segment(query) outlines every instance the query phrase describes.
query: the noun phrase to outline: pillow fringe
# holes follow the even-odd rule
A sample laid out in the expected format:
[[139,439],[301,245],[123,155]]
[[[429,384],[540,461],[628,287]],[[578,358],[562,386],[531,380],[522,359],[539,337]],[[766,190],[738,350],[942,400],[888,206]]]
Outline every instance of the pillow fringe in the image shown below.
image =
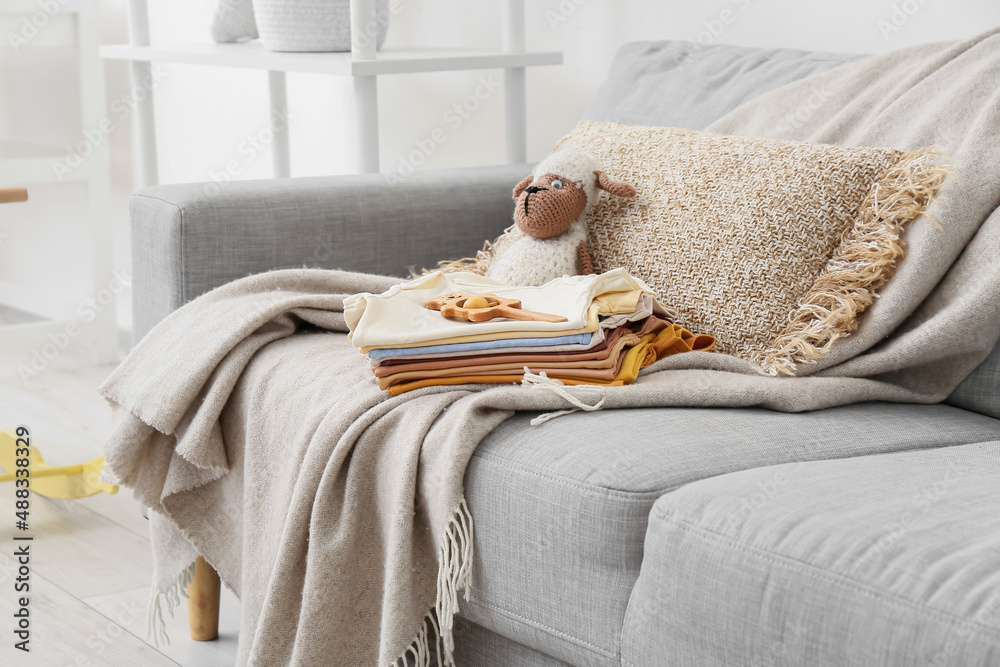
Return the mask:
[[812,364],[826,355],[837,340],[850,334],[858,328],[857,316],[873,303],[877,292],[894,273],[897,262],[905,256],[905,245],[899,237],[904,225],[924,214],[937,226],[941,225],[925,211],[952,172],[937,146],[918,151],[907,152],[896,166],[887,171],[863,202],[856,222],[846,234],[820,276],[800,300],[797,309],[791,313],[789,324],[774,341],[770,348],[752,355],[768,374],[794,376],[801,364]]

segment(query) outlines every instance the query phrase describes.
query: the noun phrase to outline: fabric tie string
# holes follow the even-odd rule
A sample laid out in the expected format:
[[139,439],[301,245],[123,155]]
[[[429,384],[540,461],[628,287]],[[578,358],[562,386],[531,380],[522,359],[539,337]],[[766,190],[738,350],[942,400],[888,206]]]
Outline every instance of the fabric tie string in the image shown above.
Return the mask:
[[[521,384],[551,391],[559,396],[574,407],[570,409],[561,410],[542,414],[530,421],[530,425],[538,426],[558,417],[580,411],[591,412],[601,410],[605,400],[603,396],[595,405],[590,405],[573,396],[560,380],[548,377],[547,373],[543,371],[539,374],[532,373],[526,365]],[[591,388],[601,390],[596,386]]]

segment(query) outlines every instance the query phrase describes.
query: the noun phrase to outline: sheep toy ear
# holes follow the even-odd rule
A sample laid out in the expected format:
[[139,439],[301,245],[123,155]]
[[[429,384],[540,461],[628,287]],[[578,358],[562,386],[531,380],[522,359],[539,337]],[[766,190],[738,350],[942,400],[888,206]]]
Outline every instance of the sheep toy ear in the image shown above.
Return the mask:
[[597,183],[598,187],[616,196],[630,198],[636,196],[636,191],[633,186],[623,182],[613,180],[600,170],[593,172],[597,178]]
[[520,195],[530,184],[534,179],[534,175],[532,174],[525,178],[514,187],[512,198],[516,200]]

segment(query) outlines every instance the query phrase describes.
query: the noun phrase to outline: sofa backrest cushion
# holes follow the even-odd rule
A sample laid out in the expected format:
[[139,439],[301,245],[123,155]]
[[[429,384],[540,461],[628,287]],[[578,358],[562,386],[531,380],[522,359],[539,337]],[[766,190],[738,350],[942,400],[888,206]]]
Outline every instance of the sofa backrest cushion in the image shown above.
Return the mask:
[[[761,94],[806,77],[864,57],[852,54],[818,53],[788,49],[765,49],[724,45],[703,46],[685,41],[629,42],[621,47],[612,63],[607,79],[586,111],[582,120],[611,121],[634,125],[666,126],[701,130],[740,105]],[[794,110],[790,110],[789,122],[794,122]]]
[[[766,92],[801,79],[865,57],[861,55],[811,52],[787,49],[765,49],[724,45],[701,45],[684,41],[629,42],[620,48],[611,66],[607,79],[584,114],[583,120],[622,122],[628,124],[703,129],[742,104]],[[1000,419],[1000,341],[992,353],[944,402]],[[796,110],[789,110],[787,121],[794,126]],[[818,88],[816,92],[818,104],[822,102],[824,91]]]

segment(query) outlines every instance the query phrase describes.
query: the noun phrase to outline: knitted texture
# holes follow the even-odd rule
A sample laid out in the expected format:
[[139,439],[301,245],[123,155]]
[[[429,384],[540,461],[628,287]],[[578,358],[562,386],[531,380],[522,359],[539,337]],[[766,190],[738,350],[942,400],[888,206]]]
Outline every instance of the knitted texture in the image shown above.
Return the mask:
[[496,254],[484,268],[486,277],[511,285],[540,285],[565,275],[577,275],[582,271],[579,246],[587,240],[587,230],[583,218],[593,207],[598,195],[595,172],[597,165],[590,156],[578,150],[570,149],[555,152],[538,164],[530,176],[521,181],[513,190],[515,225],[511,228],[519,234],[503,247],[496,247]]
[[222,43],[238,42],[257,38],[258,36],[252,0],[217,0],[211,28],[211,35],[214,41]]
[[938,165],[935,153],[732,137],[670,128],[636,127],[613,123],[581,122],[558,147],[573,146],[589,151],[604,166],[636,187],[638,198],[602,197],[588,218],[589,241],[595,272],[621,267],[647,282],[679,317],[678,322],[691,330],[711,332],[718,340],[717,350],[755,362],[770,374],[794,374],[799,365],[820,359],[838,339],[857,329],[857,316],[871,304],[876,292],[892,274],[904,251],[899,235],[904,224],[920,216],[946,178],[947,169]]
[[577,150],[563,150],[554,152],[537,164],[532,173],[537,181],[548,174],[555,175],[564,181],[569,181],[582,190],[587,197],[587,206],[584,212],[589,213],[596,204],[599,194],[595,174],[601,167],[590,154]]
[[577,275],[582,271],[579,264],[578,245],[587,240],[587,229],[583,221],[574,221],[564,233],[553,238],[537,239],[523,234],[512,240],[507,248],[495,256],[485,274],[489,278],[505,284],[514,285],[540,285],[565,275]]
[[494,245],[488,241],[475,257],[440,263],[441,270],[452,271],[471,270],[503,283],[515,285],[540,285],[562,276],[592,272],[592,263],[586,245],[587,232],[584,220],[594,208],[600,197],[600,190],[604,189],[618,197],[633,197],[636,191],[628,184],[614,181],[599,169],[599,164],[588,153],[569,147],[552,154],[536,166],[532,174],[521,181],[513,191],[515,225],[507,229]]
[[[517,225],[524,233],[539,239],[546,239],[559,235],[568,228],[569,223],[581,218],[588,205],[588,198],[583,188],[551,174],[547,174],[535,180],[515,198],[514,218]],[[558,191],[553,187],[553,183],[560,184]]]
[[[252,0],[261,39],[266,47],[273,51],[300,52],[339,52],[350,51],[352,43],[350,9],[350,0]],[[390,16],[388,0],[375,0],[376,12],[376,24],[354,39],[363,40],[375,39],[378,49],[384,43]]]

